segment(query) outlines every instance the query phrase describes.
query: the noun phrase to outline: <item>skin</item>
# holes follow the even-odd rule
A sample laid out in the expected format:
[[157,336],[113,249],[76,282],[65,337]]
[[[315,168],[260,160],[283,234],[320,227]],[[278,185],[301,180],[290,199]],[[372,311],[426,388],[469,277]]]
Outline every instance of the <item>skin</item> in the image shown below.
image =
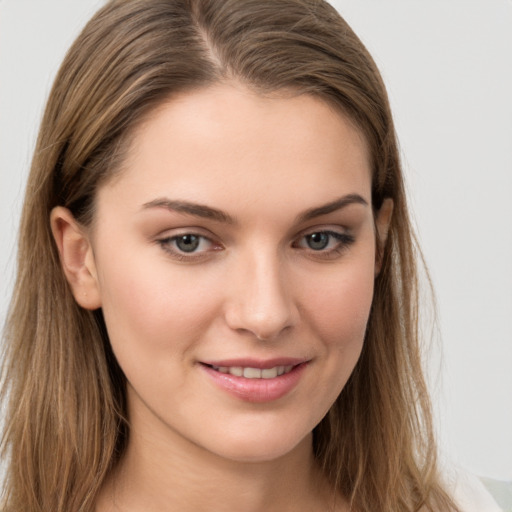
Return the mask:
[[[99,498],[97,510],[151,511],[278,511],[346,510],[346,504],[340,496],[335,501],[312,456],[312,432],[342,390],[360,355],[377,273],[376,240],[385,241],[393,204],[388,199],[375,218],[371,206],[371,177],[365,140],[351,122],[320,100],[306,95],[260,96],[232,82],[184,94],[159,107],[136,132],[124,169],[98,190],[95,223],[89,230],[77,224],[68,210],[58,207],[52,213],[52,226],[66,275],[79,304],[88,309],[102,308],[113,350],[128,380],[127,392],[131,430],[127,452]],[[278,357],[295,357],[307,362],[295,387],[281,398],[257,404],[225,392],[210,377],[201,363],[243,357],[262,361]],[[221,211],[228,219],[206,217],[168,207],[168,200],[200,204]],[[189,254],[180,249],[185,234],[200,236],[198,248]],[[311,210],[342,199],[346,201],[329,213]]]

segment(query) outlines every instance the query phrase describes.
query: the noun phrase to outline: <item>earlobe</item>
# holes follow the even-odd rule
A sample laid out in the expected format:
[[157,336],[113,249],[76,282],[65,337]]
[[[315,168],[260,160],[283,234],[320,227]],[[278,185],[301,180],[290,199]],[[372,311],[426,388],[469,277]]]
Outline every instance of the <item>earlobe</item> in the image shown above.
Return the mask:
[[375,221],[376,231],[376,239],[377,245],[376,249],[375,270],[375,277],[379,274],[382,266],[384,250],[386,243],[391,222],[394,204],[392,198],[385,198],[382,204],[376,215]]
[[101,307],[101,299],[93,251],[90,241],[84,229],[78,223],[68,209],[59,206],[54,208],[51,213],[50,218],[52,232],[59,252],[62,268],[77,303],[85,309],[93,310]]

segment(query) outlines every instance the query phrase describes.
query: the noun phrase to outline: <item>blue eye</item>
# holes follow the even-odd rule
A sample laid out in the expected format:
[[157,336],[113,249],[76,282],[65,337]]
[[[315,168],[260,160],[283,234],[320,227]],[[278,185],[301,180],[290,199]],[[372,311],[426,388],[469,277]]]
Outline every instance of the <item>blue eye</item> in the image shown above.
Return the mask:
[[174,238],[174,242],[177,248],[181,251],[186,253],[190,253],[195,252],[200,245],[201,237],[191,234],[187,234]]
[[180,259],[204,256],[211,251],[220,248],[216,244],[206,237],[201,235],[190,233],[185,233],[178,235],[164,238],[157,241],[160,246],[168,253],[172,256]]
[[316,251],[323,250],[328,246],[330,239],[330,234],[323,232],[313,233],[305,237],[307,245],[312,249]]
[[304,235],[297,243],[297,247],[311,250],[311,251],[324,253],[339,252],[355,241],[354,236],[334,231],[318,231]]

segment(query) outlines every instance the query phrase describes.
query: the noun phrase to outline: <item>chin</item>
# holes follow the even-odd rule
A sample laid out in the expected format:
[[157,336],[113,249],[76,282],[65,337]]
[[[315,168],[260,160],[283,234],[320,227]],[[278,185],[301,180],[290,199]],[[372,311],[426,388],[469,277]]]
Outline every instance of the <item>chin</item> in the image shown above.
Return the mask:
[[308,432],[305,436],[299,437],[293,436],[283,428],[278,436],[275,432],[266,435],[262,434],[255,437],[244,438],[239,435],[230,436],[226,443],[222,446],[218,446],[214,451],[223,458],[242,463],[263,463],[275,461],[284,457],[290,456],[303,450],[310,451],[312,442],[312,433]]

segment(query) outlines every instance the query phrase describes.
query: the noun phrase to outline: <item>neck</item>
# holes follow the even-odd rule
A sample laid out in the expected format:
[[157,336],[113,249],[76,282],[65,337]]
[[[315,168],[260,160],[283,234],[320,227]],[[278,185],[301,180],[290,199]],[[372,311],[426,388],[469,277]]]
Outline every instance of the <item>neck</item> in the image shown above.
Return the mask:
[[139,434],[132,426],[128,448],[117,468],[105,486],[98,502],[97,512],[134,512],[150,510],[154,512],[212,510],[212,503],[216,512],[239,510],[246,512],[288,512],[342,510],[334,506],[334,496],[321,473],[313,456],[311,434],[289,453],[275,460],[252,462],[242,462],[225,459],[183,439],[174,439],[170,442],[164,442],[160,439],[149,439]]

